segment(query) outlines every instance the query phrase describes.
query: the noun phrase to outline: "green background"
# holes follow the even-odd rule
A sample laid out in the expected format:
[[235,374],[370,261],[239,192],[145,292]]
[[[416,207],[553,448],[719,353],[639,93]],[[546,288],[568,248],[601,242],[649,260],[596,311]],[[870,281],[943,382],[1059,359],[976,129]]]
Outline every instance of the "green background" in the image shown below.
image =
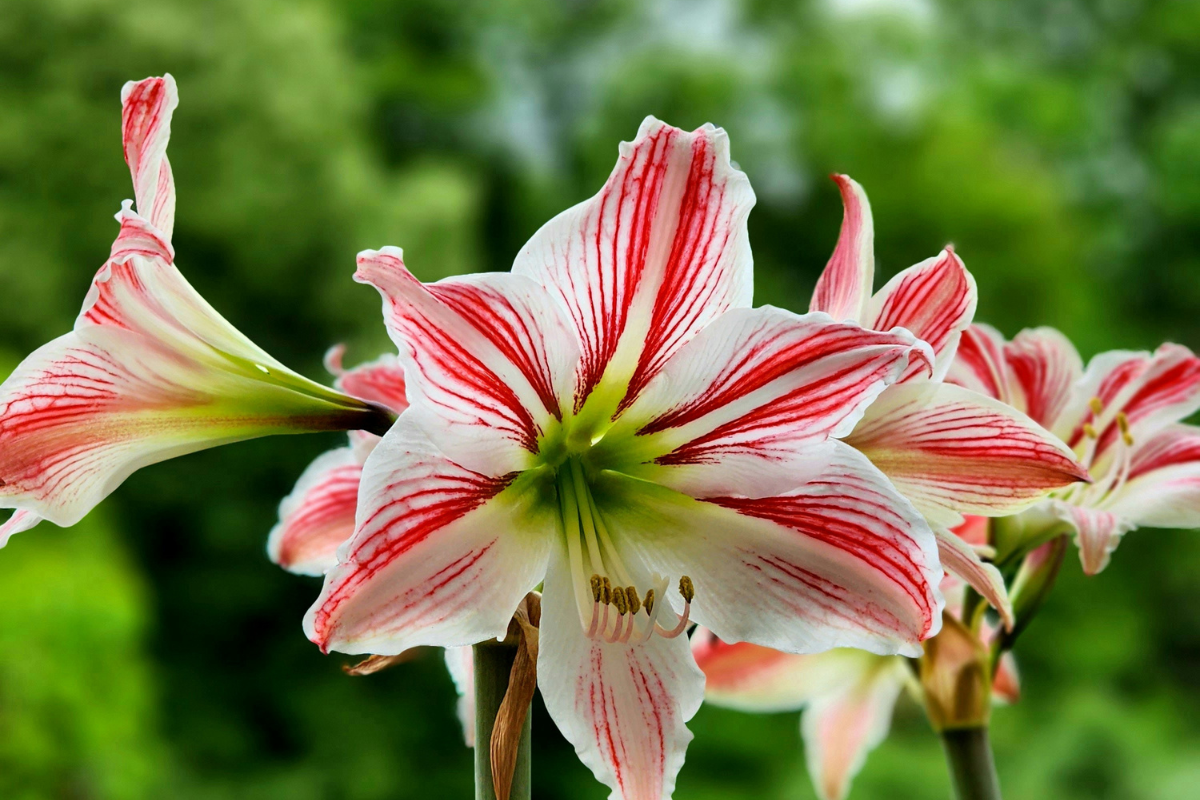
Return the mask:
[[[682,127],[722,124],[760,199],[750,221],[759,301],[802,310],[836,237],[842,209],[827,173],[847,171],[867,187],[876,215],[879,281],[952,241],[979,281],[979,316],[1011,335],[1026,325],[1058,325],[1088,354],[1112,347],[1150,348],[1167,339],[1200,348],[1200,4],[1186,0],[687,2],[304,0],[5,0],[0,8],[0,349],[7,364],[67,329],[117,229],[112,217],[132,189],[121,157],[118,94],[124,80],[171,71],[182,95],[170,151],[180,194],[175,242],[180,269],[221,312],[279,359],[315,378],[326,346],[346,340],[353,363],[387,348],[375,292],[350,281],[357,250],[398,244],[420,278],[507,268],[520,246],[546,218],[595,192],[647,113]],[[272,567],[263,548],[278,502],[310,459],[340,439],[333,436],[269,439],[206,452],[141,471],[74,530],[44,525],[0,551],[0,798],[351,799],[471,796],[470,754],[459,738],[451,684],[436,656],[356,680],[304,640],[299,622],[318,585]],[[1045,614],[1020,645],[1025,699],[995,715],[997,761],[1009,798],[1189,798],[1200,785],[1200,537],[1193,531],[1130,533],[1105,573],[1085,580],[1073,554]],[[809,798],[795,714],[756,717],[703,708],[677,794],[681,798]],[[892,735],[869,759],[853,798],[945,798],[949,791],[937,743],[915,706],[901,704]],[[546,799],[604,797],[539,706],[535,718],[535,796]]]

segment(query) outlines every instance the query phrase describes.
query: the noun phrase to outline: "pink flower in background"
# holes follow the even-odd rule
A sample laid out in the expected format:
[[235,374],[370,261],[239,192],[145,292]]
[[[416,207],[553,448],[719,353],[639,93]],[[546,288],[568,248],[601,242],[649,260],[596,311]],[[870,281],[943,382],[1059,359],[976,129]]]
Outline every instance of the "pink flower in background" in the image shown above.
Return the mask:
[[839,441],[889,382],[910,369],[930,369],[930,351],[905,331],[874,332],[818,314],[800,316],[773,308],[750,309],[752,274],[745,222],[754,197],[744,176],[730,165],[725,132],[706,126],[689,134],[649,118],[598,195],[553,219],[522,249],[511,274],[480,274],[423,285],[408,272],[395,248],[360,254],[357,277],[380,290],[389,331],[401,351],[410,406],[365,461],[354,532],[304,623],[309,636],[325,650],[391,655],[419,645],[463,646],[502,636],[521,598],[544,581],[538,675],[548,710],[586,764],[623,799],[669,797],[690,736],[685,724],[701,703],[704,683],[683,633],[693,618],[725,637],[808,653],[844,645],[912,655],[941,622],[936,547],[925,521],[862,455]]
[[117,218],[121,227],[108,259],[96,275],[72,331],[34,351],[0,386],[0,506],[19,509],[0,531],[0,546],[14,532],[27,529],[43,518],[64,526],[73,525],[139,467],[208,447],[269,434],[339,429],[387,427],[388,417],[381,410],[311,382],[284,367],[239,333],[196,293],[176,268],[171,240],[175,209],[175,188],[166,151],[177,93],[170,75],[126,84],[122,92],[122,131],[125,157],[133,178],[136,212],[127,200]]
[[1050,490],[1071,484],[1087,475],[1066,446],[1029,417],[990,396],[941,382],[955,359],[961,333],[969,327],[977,305],[974,280],[952,248],[900,272],[874,295],[873,219],[864,190],[846,175],[835,175],[845,207],[843,226],[835,251],[816,286],[810,308],[878,330],[903,327],[930,345],[935,357],[932,376],[911,367],[871,405],[845,441],[867,456],[928,519],[937,537],[943,565],[966,580],[1007,617],[1010,612],[1000,573],[947,530],[962,523],[963,514],[997,516],[1015,513],[1043,498]]
[[1165,343],[1155,352],[1112,351],[1096,355],[1085,369],[1077,350],[1061,333],[1047,327],[1023,331],[1009,343],[991,327],[976,324],[965,334],[950,380],[1013,405],[1059,435],[1075,452],[1091,474],[1091,483],[1077,483],[1055,493],[1047,508],[1074,528],[1085,573],[1099,573],[1126,532],[1140,526],[1189,528],[1200,527],[1200,428],[1181,422],[1200,407],[1200,359],[1185,347]]

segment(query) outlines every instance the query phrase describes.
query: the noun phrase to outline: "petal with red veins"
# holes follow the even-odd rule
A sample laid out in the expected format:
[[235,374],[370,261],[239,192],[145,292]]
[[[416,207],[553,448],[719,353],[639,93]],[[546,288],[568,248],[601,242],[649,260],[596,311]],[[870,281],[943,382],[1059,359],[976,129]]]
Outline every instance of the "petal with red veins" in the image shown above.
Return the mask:
[[871,295],[874,277],[873,222],[869,203],[862,187],[846,175],[833,175],[842,197],[844,209],[843,222],[834,252],[817,283],[810,304],[810,311],[827,313],[835,320],[864,321]]
[[345,447],[329,451],[318,457],[302,474],[293,490],[279,505],[279,521],[271,531],[267,546],[269,557],[273,562],[294,573],[310,575],[323,575],[337,563],[336,553],[339,546],[350,538],[354,531],[358,491],[362,472],[362,460],[352,447]]
[[335,345],[325,354],[325,366],[336,378],[335,385],[338,390],[357,398],[378,404],[398,414],[407,409],[406,385],[403,367],[397,356],[389,353],[383,354],[373,361],[360,364],[350,369],[343,368],[342,359],[345,349],[344,345]]
[[453,681],[458,695],[457,706],[457,713],[462,727],[465,744],[469,747],[475,747],[475,716],[473,647],[447,647],[444,652],[445,663]]
[[518,254],[512,272],[533,278],[563,301],[583,347],[574,406],[579,409],[607,373],[615,392],[607,402],[628,405],[683,343],[729,308],[749,307],[752,294],[752,262],[745,223],[755,198],[745,175],[730,165],[728,135],[708,124],[689,134],[650,117],[644,121],[634,142],[621,144],[619,161],[599,194],[557,216],[540,229]]
[[893,709],[907,678],[904,663],[899,659],[873,657],[861,654],[865,664],[855,680],[848,680],[842,691],[821,696],[813,701],[801,717],[801,730],[805,745],[806,762],[818,796],[823,800],[842,800],[848,794],[852,779],[864,766],[867,754],[885,740],[890,727]]
[[1050,491],[1088,477],[1071,452],[1060,441],[1013,407],[955,385],[926,383],[893,385],[868,409],[862,421],[846,441],[865,454],[890,478],[900,492],[932,521],[950,527],[960,524],[962,513],[990,516],[1008,515],[1031,505]]
[[954,533],[946,530],[938,525],[933,525],[932,529],[937,539],[939,553],[943,567],[970,585],[997,610],[1006,628],[1011,630],[1014,624],[1012,604],[1002,575],[994,565],[983,561],[973,547]]
[[[791,478],[795,450],[849,433],[868,405],[913,361],[927,362],[928,348],[905,331],[875,332],[850,324],[833,323],[823,314],[796,315],[774,307],[730,311],[678,351],[643,395],[620,419],[607,440],[641,453],[658,468],[656,475],[643,469],[644,476],[668,483],[678,482],[677,488],[699,495],[738,493],[738,487],[722,486],[720,474],[728,464],[762,462],[760,492],[773,495],[800,482]],[[689,466],[674,478],[671,470]]]
[[0,548],[6,546],[9,540],[13,535],[30,530],[41,522],[42,518],[34,512],[23,509],[17,509],[0,527]]
[[1005,354],[1005,339],[997,330],[986,324],[974,323],[962,333],[955,356],[946,375],[946,381],[1009,404],[1013,402],[1010,391],[1011,376]]
[[1059,517],[1073,526],[1076,531],[1076,543],[1079,549],[1084,572],[1088,575],[1095,575],[1102,571],[1109,562],[1111,554],[1117,547],[1124,534],[1135,527],[1133,522],[1110,512],[1057,502],[1053,505]]
[[1057,421],[1069,402],[1073,386],[1083,375],[1082,361],[1074,346],[1064,335],[1050,327],[1023,330],[1003,348],[1011,379],[1012,397],[1011,404],[1023,411],[1037,423],[1049,429],[1054,429]]
[[986,548],[990,546],[989,537],[990,520],[986,517],[975,515],[964,515],[964,521],[959,525],[951,528],[951,532],[977,550],[981,548]]
[[176,85],[172,75],[167,75],[126,83],[122,90],[122,127],[124,155],[133,179],[137,209],[168,241],[172,237],[175,211],[175,190],[170,166],[166,153],[170,132],[171,117],[178,104]]
[[671,639],[655,636],[642,643],[612,643],[588,637],[580,625],[565,552],[557,556],[546,576],[538,662],[538,684],[551,717],[596,778],[611,788],[613,800],[659,800],[670,798],[692,734],[685,725],[703,703],[704,677],[693,660],[686,635]]
[[1153,437],[1135,445],[1126,482],[1117,490],[1106,508],[1140,526],[1172,528],[1200,528],[1200,427],[1176,423]]
[[[941,381],[954,359],[961,334],[970,324],[975,312],[977,297],[975,281],[953,249],[948,248],[939,255],[900,272],[871,298],[864,325],[877,330],[888,330],[901,326],[930,345],[935,355],[934,380]],[[912,365],[901,380],[912,378],[919,374],[920,365]]]
[[465,468],[448,459],[425,435],[407,411],[384,437],[364,465],[354,537],[339,552],[339,564],[327,573],[321,595],[304,619],[306,635],[326,651],[394,655],[416,646],[460,646],[503,636],[518,602],[543,578],[555,522],[538,514],[530,504],[539,488],[513,476],[491,477]]
[[493,476],[528,467],[541,436],[552,422],[563,419],[563,404],[572,397],[578,348],[574,333],[553,298],[529,278],[508,274],[483,274],[448,279],[429,285],[421,284],[407,269],[397,248],[360,252],[355,280],[373,285],[383,297],[385,319],[390,334],[399,348],[407,379],[407,394],[412,406],[407,413],[421,418],[436,443],[451,459]]
[[760,498],[729,496],[698,500],[647,481],[605,471],[597,479],[596,496],[613,520],[611,526],[651,569],[665,575],[690,575],[695,588],[691,617],[728,642],[747,641],[790,652],[817,652],[835,647],[857,647],[879,653],[920,654],[919,642],[939,629],[942,598],[937,588],[942,575],[934,538],[923,518],[860,453],[836,441],[837,453],[823,474],[784,494]]

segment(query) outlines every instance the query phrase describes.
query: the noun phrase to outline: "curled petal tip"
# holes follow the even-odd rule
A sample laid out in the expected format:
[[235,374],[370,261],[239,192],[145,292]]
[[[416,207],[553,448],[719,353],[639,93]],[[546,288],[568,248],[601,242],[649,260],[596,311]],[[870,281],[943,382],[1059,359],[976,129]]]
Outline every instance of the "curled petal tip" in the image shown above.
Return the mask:
[[323,365],[330,374],[337,377],[344,373],[343,360],[346,347],[345,343],[339,343],[330,347],[323,356]]

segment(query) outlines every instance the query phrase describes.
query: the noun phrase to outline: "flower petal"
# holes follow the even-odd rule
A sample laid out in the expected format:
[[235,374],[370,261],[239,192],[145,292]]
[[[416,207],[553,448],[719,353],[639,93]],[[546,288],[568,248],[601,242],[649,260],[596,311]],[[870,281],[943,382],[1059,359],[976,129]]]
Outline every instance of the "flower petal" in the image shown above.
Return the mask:
[[903,495],[913,502],[930,520],[948,527],[958,525],[962,513],[992,516],[1012,514],[1036,502],[1049,491],[1087,478],[1087,473],[1060,441],[1011,406],[955,385],[920,383],[891,386],[867,411],[862,421],[846,441],[863,453],[890,478]]
[[444,650],[445,663],[458,692],[457,713],[462,727],[465,744],[469,747],[475,747],[475,709],[474,686],[474,660],[472,647],[449,647]]
[[1018,702],[1020,698],[1020,679],[1015,657],[1011,651],[1005,651],[998,662],[993,677],[992,696],[995,701],[1007,705],[1012,705]]
[[357,398],[378,404],[398,414],[407,409],[406,385],[403,367],[397,356],[386,352],[373,361],[360,364],[348,370],[343,368],[342,359],[345,349],[344,345],[336,345],[325,354],[325,366],[336,378],[335,385],[338,390]]
[[1003,348],[1009,374],[1012,378],[1010,386],[1013,395],[1011,404],[1023,411],[1036,422],[1049,429],[1054,429],[1056,422],[1070,400],[1072,388],[1083,374],[1082,360],[1074,346],[1065,336],[1053,328],[1042,327],[1022,331]]
[[867,754],[885,739],[889,730],[894,706],[907,678],[904,664],[900,659],[863,656],[863,660],[873,660],[875,669],[866,671],[857,681],[850,682],[842,692],[817,697],[801,717],[801,730],[805,745],[806,762],[818,796],[823,800],[842,800],[849,792],[851,781],[864,765]]
[[818,281],[808,309],[812,312],[825,312],[835,320],[861,322],[865,317],[873,286],[874,270],[873,237],[873,224],[870,206],[865,193],[861,186],[846,175],[832,175],[842,197],[844,208],[844,218],[835,250]]
[[695,713],[703,701],[704,679],[691,654],[686,635],[671,639],[655,636],[642,643],[609,643],[596,638],[589,639],[580,625],[565,553],[559,553],[546,576],[537,673],[539,686],[551,717],[596,778],[611,788],[613,800],[662,800],[670,797],[692,735],[685,724]]
[[6,546],[10,538],[14,535],[31,529],[41,522],[42,518],[34,512],[18,508],[0,527],[0,548]]
[[619,389],[613,401],[628,405],[682,343],[726,310],[750,305],[752,293],[752,263],[745,221],[755,199],[746,176],[731,165],[726,132],[707,125],[689,134],[649,117],[643,123],[634,142],[621,144],[619,161],[599,195],[560,214],[540,229],[518,254],[512,272],[533,278],[563,300],[583,345],[575,407],[580,408],[613,364],[609,379]]
[[[792,480],[788,466],[795,449],[849,433],[865,409],[910,361],[927,358],[928,348],[904,331],[880,333],[849,324],[831,323],[825,314],[796,315],[774,307],[729,311],[678,352],[614,429],[633,435],[634,445],[660,468],[691,467],[673,478],[667,468],[643,475],[701,496],[712,493],[725,494],[738,489],[722,483],[721,472],[734,462],[766,461],[775,465],[774,477],[764,473],[760,493],[774,494],[797,485],[803,478]],[[627,445],[624,437],[611,435],[612,441]]]
[[345,447],[329,451],[318,457],[302,474],[293,490],[279,505],[279,521],[270,532],[267,547],[270,560],[296,574],[323,575],[337,563],[336,551],[354,532],[357,498],[363,462],[353,448]]
[[940,559],[944,568],[963,580],[972,587],[997,610],[1007,630],[1011,630],[1014,624],[1013,610],[1003,577],[994,565],[982,561],[975,549],[960,537],[938,525],[932,525],[932,529],[937,540]]
[[172,75],[167,75],[126,83],[122,90],[122,128],[124,155],[132,175],[138,212],[169,241],[172,235],[175,211],[175,190],[170,166],[166,153],[170,132],[171,117],[178,104],[176,85]]
[[1011,405],[1013,400],[1010,394],[1011,375],[1006,361],[1004,337],[993,327],[980,323],[973,323],[962,333],[954,359],[946,375],[946,381]]
[[517,604],[543,578],[554,522],[535,515],[527,506],[536,487],[508,476],[492,478],[450,462],[427,438],[407,411],[383,438],[365,464],[360,488],[355,536],[340,551],[338,565],[327,574],[321,596],[304,618],[305,633],[325,651],[394,655],[417,645],[459,646],[503,636]]
[[1133,522],[1109,512],[1056,502],[1054,507],[1060,518],[1074,526],[1077,532],[1076,543],[1079,549],[1084,572],[1088,575],[1095,575],[1102,571],[1109,562],[1111,554],[1119,544],[1124,534],[1135,527]]
[[1140,526],[1175,528],[1200,528],[1200,427],[1176,423],[1155,436],[1136,444],[1131,460],[1127,481],[1116,493],[1106,508]]
[[518,275],[482,274],[450,279],[423,286],[407,269],[397,248],[360,252],[355,280],[373,285],[383,297],[385,322],[399,350],[408,380],[407,393],[413,407],[406,413],[420,417],[439,448],[455,461],[495,477],[530,465],[529,456],[537,451],[537,440],[553,420],[561,420],[564,401],[571,399],[578,349],[572,329],[551,297],[532,280]]
[[942,575],[933,537],[922,517],[861,454],[838,442],[837,451],[828,468],[818,477],[783,495],[760,498],[729,496],[697,500],[649,482],[607,472],[598,477],[597,497],[613,520],[612,528],[651,568],[665,575],[689,574],[696,588],[691,617],[728,642],[748,641],[788,652],[810,653],[838,647],[856,647],[883,654],[919,654],[921,641],[939,628],[941,599],[937,587]]
[[[863,325],[876,330],[888,330],[900,326],[930,345],[935,355],[933,379],[939,381],[944,377],[954,358],[962,332],[969,326],[974,315],[977,301],[977,292],[974,280],[952,248],[947,247],[941,254],[900,272],[871,298]],[[900,380],[909,379],[919,374],[920,366],[914,363]]]

